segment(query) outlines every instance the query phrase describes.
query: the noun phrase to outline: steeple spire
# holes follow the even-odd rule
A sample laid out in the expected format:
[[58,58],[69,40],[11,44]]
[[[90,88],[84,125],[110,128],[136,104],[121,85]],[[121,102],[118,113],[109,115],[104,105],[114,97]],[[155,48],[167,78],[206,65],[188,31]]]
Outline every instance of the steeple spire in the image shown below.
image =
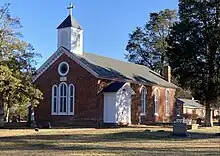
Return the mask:
[[70,52],[81,55],[83,54],[83,30],[78,23],[74,18],[72,14],[72,10],[74,7],[71,2],[68,8],[67,6],[68,11],[69,9],[69,14],[63,22],[57,27],[58,33],[58,48],[62,46],[69,50]]
[[72,15],[72,9],[75,8],[74,4],[73,6],[71,2],[69,7],[66,8],[69,10],[69,15],[73,16]]
[[78,29],[82,29],[81,28],[79,24],[74,18],[72,15],[72,9],[76,7],[71,3],[70,3],[69,7],[66,8],[69,10],[69,14],[67,18],[56,28],[58,29],[68,27],[73,27]]

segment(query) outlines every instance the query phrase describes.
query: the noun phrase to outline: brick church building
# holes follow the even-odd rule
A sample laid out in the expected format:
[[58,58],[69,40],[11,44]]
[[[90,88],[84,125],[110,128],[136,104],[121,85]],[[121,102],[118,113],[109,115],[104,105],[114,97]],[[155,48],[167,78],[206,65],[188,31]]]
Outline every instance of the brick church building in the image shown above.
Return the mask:
[[98,55],[84,52],[83,47],[83,30],[70,12],[69,16],[57,27],[58,35],[58,49],[46,61],[38,70],[34,82],[38,88],[42,91],[44,97],[35,110],[35,116],[37,124],[44,122],[51,122],[52,125],[91,125],[114,124],[142,124],[155,123],[170,122],[175,115],[175,101],[174,97],[177,86],[170,82],[171,76],[170,66],[166,66],[164,70],[164,77],[144,66],[113,59]]

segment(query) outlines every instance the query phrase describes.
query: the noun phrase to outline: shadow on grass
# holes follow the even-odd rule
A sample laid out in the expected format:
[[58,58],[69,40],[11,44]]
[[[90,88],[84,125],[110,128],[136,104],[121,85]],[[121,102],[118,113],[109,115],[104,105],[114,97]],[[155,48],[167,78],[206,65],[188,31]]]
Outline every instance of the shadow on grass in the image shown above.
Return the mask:
[[[89,144],[74,144],[63,146],[63,144],[53,144],[55,143],[51,144],[53,142],[34,142],[26,141],[22,140],[19,144],[16,144],[12,146],[0,146],[0,151],[22,150],[35,151],[39,150],[43,150],[46,152],[50,150],[55,152],[57,151],[61,151],[65,152],[67,151],[74,152],[72,153],[81,151],[84,153],[96,152],[121,154],[132,155],[135,153],[141,155],[139,154],[150,155],[189,155],[187,154],[194,155],[219,155],[219,150],[215,148],[211,149],[209,148],[211,147],[189,147],[185,148],[179,147],[173,147],[167,148],[161,147],[136,147],[132,146],[132,147],[122,145],[122,146],[118,147],[114,147],[106,146],[106,144],[101,145]],[[11,141],[13,140],[9,140],[7,141]]]
[[84,131],[86,132],[83,134],[51,134],[53,135],[47,134],[42,134],[40,133],[41,129],[39,132],[36,132],[36,135],[28,135],[18,136],[4,137],[0,137],[0,142],[5,142],[3,141],[12,142],[19,142],[23,140],[38,140],[53,141],[57,141],[61,140],[66,141],[76,141],[80,143],[89,142],[97,142],[95,141],[102,142],[123,141],[137,141],[156,140],[167,141],[172,140],[170,141],[189,140],[203,139],[216,138],[220,138],[220,136],[213,133],[207,133],[189,132],[189,137],[176,137],[172,136],[172,132],[170,131],[155,131],[151,132],[147,131],[134,131],[128,132],[124,131],[122,132],[118,132],[99,134],[95,134]]
[[[140,147],[133,146],[131,147],[125,145],[129,142],[144,143],[152,143],[161,145],[161,142],[166,141],[168,143],[172,142],[174,146],[176,144],[181,144],[185,141],[189,142],[198,139],[202,139],[206,140],[215,138],[220,139],[220,136],[216,136],[212,133],[201,133],[189,132],[190,137],[172,137],[172,132],[168,131],[155,132],[141,131],[135,131],[127,132],[125,131],[121,132],[117,132],[102,134],[93,134],[85,131],[85,134],[59,134],[53,135],[47,134],[47,135],[39,133],[41,130],[35,134],[37,135],[11,136],[13,137],[0,137],[0,151],[23,150],[33,151],[36,150],[46,150],[63,151],[77,151],[90,152],[91,150],[104,152],[119,153],[141,153],[145,155],[147,154],[151,155],[151,154],[172,155],[181,155],[187,153],[192,155],[194,154],[198,155],[202,154],[219,155],[220,150],[216,149],[210,149],[209,143],[203,147],[191,147],[186,149],[177,147],[167,148],[152,147],[148,146]],[[107,143],[111,143],[120,144],[120,147],[109,147]]]

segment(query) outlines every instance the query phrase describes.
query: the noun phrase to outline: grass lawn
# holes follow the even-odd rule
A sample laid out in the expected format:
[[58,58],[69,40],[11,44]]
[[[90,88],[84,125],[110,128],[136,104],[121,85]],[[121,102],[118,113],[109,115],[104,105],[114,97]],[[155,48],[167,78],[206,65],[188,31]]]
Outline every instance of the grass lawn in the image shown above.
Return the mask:
[[[50,155],[56,155],[60,156],[67,155],[135,155],[173,155],[178,156],[182,155],[186,156],[191,155],[220,155],[220,137],[213,134],[220,133],[220,127],[204,128],[195,131],[190,131],[191,137],[185,138],[175,138],[170,136],[172,129],[168,128],[152,126],[148,126],[146,127],[142,127],[107,129],[41,129],[37,132],[31,129],[9,130],[11,129],[0,129],[0,155],[41,155],[45,156]],[[151,130],[151,132],[145,131],[147,129]],[[155,132],[158,130],[165,130],[163,131]]]

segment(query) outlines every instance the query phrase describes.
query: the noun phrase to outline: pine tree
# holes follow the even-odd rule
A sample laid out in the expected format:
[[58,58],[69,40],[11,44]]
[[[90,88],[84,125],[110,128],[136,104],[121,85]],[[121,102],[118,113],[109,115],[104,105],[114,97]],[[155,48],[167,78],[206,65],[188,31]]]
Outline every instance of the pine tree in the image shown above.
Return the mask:
[[220,95],[220,27],[220,1],[216,0],[205,0],[201,1],[191,0],[179,0],[179,20],[173,27],[171,32],[168,37],[168,49],[167,54],[169,62],[173,69],[173,74],[177,79],[182,88],[190,88],[194,97],[198,99],[203,104],[206,106],[205,126],[212,126],[211,108],[217,103],[217,100]]

